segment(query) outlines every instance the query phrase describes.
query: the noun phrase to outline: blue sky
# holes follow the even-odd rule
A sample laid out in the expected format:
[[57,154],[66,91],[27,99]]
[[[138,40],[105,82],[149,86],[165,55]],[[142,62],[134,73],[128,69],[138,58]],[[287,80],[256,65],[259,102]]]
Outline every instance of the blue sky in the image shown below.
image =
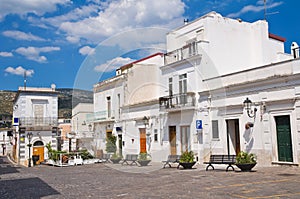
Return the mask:
[[[78,88],[90,90],[97,81],[113,76],[115,68],[158,51],[165,51],[165,33],[182,25],[185,18],[193,20],[211,11],[215,11],[226,17],[240,18],[244,21],[252,22],[257,20],[264,19],[264,0],[106,0],[46,0],[0,0],[0,90],[17,90],[19,86],[23,86],[23,75],[27,74],[27,86],[36,87],[49,87],[54,83],[59,88]],[[289,54],[292,40],[300,43],[300,28],[299,15],[300,1],[282,0],[267,0],[267,20],[269,24],[269,32],[286,38],[285,49]]]

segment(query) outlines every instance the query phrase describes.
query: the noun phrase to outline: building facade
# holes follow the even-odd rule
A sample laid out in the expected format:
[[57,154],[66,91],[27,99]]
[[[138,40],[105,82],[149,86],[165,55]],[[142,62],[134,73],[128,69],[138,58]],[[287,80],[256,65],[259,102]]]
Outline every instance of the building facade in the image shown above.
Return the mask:
[[71,133],[67,136],[71,142],[72,143],[70,149],[71,150],[78,150],[87,149],[91,154],[96,155],[95,152],[95,148],[93,128],[93,123],[92,123],[87,120],[87,116],[93,113],[93,104],[91,103],[78,103],[72,110],[72,124]]
[[[105,138],[109,132],[118,136],[120,153],[135,153],[146,152],[151,154],[154,161],[165,160],[168,154],[180,155],[183,151],[191,150],[195,152],[197,160],[201,163],[209,158],[209,154],[238,154],[241,150],[257,154],[259,165],[284,164],[299,165],[299,114],[299,50],[294,42],[292,46],[292,54],[285,53],[284,48],[285,38],[269,33],[267,21],[258,21],[250,23],[224,17],[217,13],[212,12],[172,31],[167,34],[167,52],[163,56],[162,63],[159,59],[150,64],[148,57],[139,62],[126,65],[117,70],[117,77],[96,84],[94,88],[94,109],[104,113],[104,118],[95,123],[95,129],[102,137],[100,148],[105,149]],[[108,117],[111,110],[116,112],[114,117]],[[149,71],[146,66],[154,66]]]
[[32,157],[34,156],[40,158],[36,163],[38,164],[48,158],[48,153],[46,146],[48,143],[53,149],[57,149],[58,129],[57,117],[58,115],[58,94],[55,90],[55,85],[52,85],[51,88],[41,88],[19,87],[14,103],[13,118],[13,124],[15,127],[14,136],[13,157],[15,161],[22,165],[28,166],[32,165]]

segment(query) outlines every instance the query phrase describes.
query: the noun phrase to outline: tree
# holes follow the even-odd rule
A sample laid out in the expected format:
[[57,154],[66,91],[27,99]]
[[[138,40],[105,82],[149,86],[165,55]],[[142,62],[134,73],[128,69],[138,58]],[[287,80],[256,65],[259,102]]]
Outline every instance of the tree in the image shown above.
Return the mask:
[[106,149],[107,153],[115,153],[117,148],[116,144],[117,138],[116,136],[112,135],[111,135],[107,137],[106,140]]

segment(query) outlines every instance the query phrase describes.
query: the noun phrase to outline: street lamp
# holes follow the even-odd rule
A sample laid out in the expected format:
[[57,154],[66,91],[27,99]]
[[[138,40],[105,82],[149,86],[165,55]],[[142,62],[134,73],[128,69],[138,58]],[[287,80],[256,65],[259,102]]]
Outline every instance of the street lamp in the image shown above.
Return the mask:
[[28,163],[28,167],[31,167],[31,149],[32,143],[31,145],[31,140],[33,136],[32,132],[28,132],[27,134],[28,142],[29,142],[27,146],[29,147],[29,154]]
[[245,99],[243,103],[248,115],[248,117],[253,118],[256,116],[257,108],[255,108],[252,110],[251,111],[252,102],[247,96],[246,101]]

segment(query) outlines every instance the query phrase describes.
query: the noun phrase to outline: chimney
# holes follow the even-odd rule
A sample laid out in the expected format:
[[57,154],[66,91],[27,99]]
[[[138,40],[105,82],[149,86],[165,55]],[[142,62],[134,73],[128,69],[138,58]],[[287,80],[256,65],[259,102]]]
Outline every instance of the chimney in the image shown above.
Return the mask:
[[299,47],[297,43],[296,42],[292,42],[291,49],[291,54],[292,54],[294,58],[298,58],[299,56]]
[[184,19],[184,25],[188,24],[189,20],[190,19]]

